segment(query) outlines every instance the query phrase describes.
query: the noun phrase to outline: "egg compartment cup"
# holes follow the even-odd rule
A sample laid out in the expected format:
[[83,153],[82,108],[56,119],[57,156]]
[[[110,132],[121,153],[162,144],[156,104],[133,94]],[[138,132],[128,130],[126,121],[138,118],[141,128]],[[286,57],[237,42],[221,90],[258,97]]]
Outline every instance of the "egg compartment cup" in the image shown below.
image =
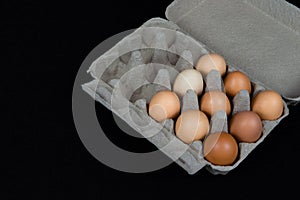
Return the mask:
[[[235,46],[242,42],[237,38],[232,44],[234,50],[231,51],[226,41],[220,41],[224,30],[218,32],[219,36],[212,32],[212,36],[217,37],[215,42],[208,34],[200,31],[212,30],[210,23],[215,19],[205,18],[211,15],[206,12],[211,12],[218,20],[222,15],[222,9],[229,10],[234,9],[238,10],[240,6],[246,6],[246,10],[251,8],[256,9],[254,5],[259,6],[260,11],[268,8],[270,13],[275,8],[284,13],[283,18],[290,17],[290,24],[285,25],[293,28],[286,34],[293,33],[294,27],[299,21],[294,20],[294,17],[289,15],[290,11],[298,18],[299,11],[280,0],[276,1],[279,5],[275,4],[270,1],[242,1],[228,0],[220,1],[214,0],[210,1],[192,0],[183,1],[177,0],[168,7],[166,14],[171,21],[158,18],[151,19],[131,34],[127,36],[93,62],[88,71],[94,80],[82,85],[83,90],[87,92],[92,98],[101,103],[126,122],[133,128],[183,168],[190,174],[194,174],[205,166],[212,174],[225,174],[239,165],[256,146],[260,144],[271,131],[289,112],[287,104],[296,104],[300,100],[297,93],[290,96],[281,93],[284,98],[284,111],[282,116],[274,121],[263,121],[263,133],[260,139],[254,143],[239,143],[239,158],[232,166],[216,166],[205,160],[202,153],[202,141],[195,141],[190,146],[180,141],[174,134],[174,119],[168,119],[159,124],[147,114],[147,105],[154,94],[162,90],[170,90],[178,73],[185,69],[193,68],[199,57],[210,52],[216,52],[223,55],[228,65],[228,71],[239,70],[247,74],[251,81],[254,89],[254,95],[261,90],[270,89],[274,80],[274,75],[267,74],[270,69],[269,60],[266,61],[266,70],[261,63],[261,49],[256,50],[256,58],[250,46],[237,52]],[[211,132],[222,129],[228,131],[227,116],[220,111],[210,118]],[[182,111],[189,109],[199,109],[198,101],[200,97],[195,96],[194,91],[188,91],[184,97],[180,99]],[[234,100],[233,112],[249,108],[242,94],[239,94]],[[212,81],[207,88],[223,89],[219,82]],[[291,65],[300,60],[292,58],[292,62],[288,63],[288,71],[296,70]],[[271,69],[274,73],[284,74],[288,73],[278,68]],[[206,10],[201,16],[194,8],[201,8],[204,6]],[[288,79],[297,83],[295,79],[296,73],[289,73]],[[296,88],[290,83],[285,85],[292,89],[287,94]],[[275,86],[276,91],[283,91],[281,86]],[[249,36],[250,40],[256,45],[255,38]],[[272,43],[267,43],[267,48],[274,47]],[[252,29],[259,33],[255,26],[251,24]],[[291,38],[298,39],[299,35],[295,34]],[[274,18],[272,14],[271,25],[274,25]],[[261,80],[261,75],[257,76],[260,72],[265,77]],[[231,30],[225,30],[224,36],[228,36],[227,32]],[[239,31],[236,35],[244,38]],[[242,52],[250,57],[241,56]],[[288,12],[282,10],[280,6],[284,7]],[[279,75],[276,80],[283,80]],[[244,67],[247,63],[252,67]],[[248,18],[241,18],[247,22]],[[215,13],[214,8],[220,13]],[[238,52],[237,56],[231,55]],[[268,18],[262,18],[266,22]],[[214,28],[220,28],[217,24]],[[218,3],[224,7],[219,7]],[[207,20],[207,24],[202,23]],[[288,54],[283,54],[289,58]]]

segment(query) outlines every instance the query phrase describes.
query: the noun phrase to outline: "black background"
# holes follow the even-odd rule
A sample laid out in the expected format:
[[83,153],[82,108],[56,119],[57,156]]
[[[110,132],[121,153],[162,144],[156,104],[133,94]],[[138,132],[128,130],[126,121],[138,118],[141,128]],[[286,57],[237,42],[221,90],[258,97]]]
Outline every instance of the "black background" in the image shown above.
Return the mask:
[[[241,199],[256,197],[261,193],[267,197],[272,195],[279,196],[298,195],[297,186],[299,179],[298,160],[300,151],[299,138],[300,105],[290,108],[290,115],[282,121],[262,143],[235,169],[224,176],[216,176],[203,169],[194,175],[189,175],[175,163],[158,171],[144,174],[131,174],[114,170],[102,164],[89,154],[78,137],[73,121],[71,104],[72,100],[72,89],[76,74],[81,64],[90,51],[105,39],[120,32],[138,27],[150,18],[157,17],[165,18],[165,9],[173,0],[153,0],[151,1],[124,1],[90,2],[86,1],[72,2],[37,2],[1,1],[0,5],[1,35],[1,46],[4,47],[1,85],[4,92],[1,97],[8,101],[4,103],[3,116],[8,119],[7,128],[2,134],[8,136],[8,140],[3,140],[7,161],[3,162],[4,172],[7,179],[4,195],[8,199],[26,198],[53,199],[65,199],[75,197],[87,199],[106,199],[119,196],[123,198],[158,198],[162,196],[173,198],[173,196],[185,195],[185,198],[193,198],[213,197],[230,198],[237,197]],[[137,152],[142,151],[153,150],[154,146],[145,140],[137,140],[125,135],[113,122],[111,112],[97,102],[96,106],[101,125],[109,133],[108,137],[121,147]]]

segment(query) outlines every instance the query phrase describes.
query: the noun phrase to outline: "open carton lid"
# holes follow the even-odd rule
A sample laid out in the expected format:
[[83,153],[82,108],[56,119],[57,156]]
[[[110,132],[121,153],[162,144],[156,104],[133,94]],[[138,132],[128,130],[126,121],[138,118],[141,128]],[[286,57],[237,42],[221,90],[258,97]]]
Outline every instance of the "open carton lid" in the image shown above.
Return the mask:
[[204,44],[213,51],[222,55],[229,64],[243,71],[249,75],[251,80],[255,80],[261,83],[266,87],[278,92],[284,97],[289,100],[296,101],[300,101],[300,10],[296,7],[283,0],[176,0],[166,9],[166,17],[171,21],[178,25],[182,30],[200,42]]

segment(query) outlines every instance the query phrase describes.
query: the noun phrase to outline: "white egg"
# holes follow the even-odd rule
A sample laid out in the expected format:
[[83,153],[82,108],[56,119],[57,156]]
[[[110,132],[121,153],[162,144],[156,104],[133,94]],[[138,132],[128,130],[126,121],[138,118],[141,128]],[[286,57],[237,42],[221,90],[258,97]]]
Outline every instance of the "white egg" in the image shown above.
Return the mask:
[[180,96],[184,96],[187,90],[192,89],[190,90],[194,90],[199,96],[202,93],[203,89],[203,78],[200,72],[194,69],[187,69],[178,74],[178,75],[175,80],[173,87],[173,91],[179,95]]

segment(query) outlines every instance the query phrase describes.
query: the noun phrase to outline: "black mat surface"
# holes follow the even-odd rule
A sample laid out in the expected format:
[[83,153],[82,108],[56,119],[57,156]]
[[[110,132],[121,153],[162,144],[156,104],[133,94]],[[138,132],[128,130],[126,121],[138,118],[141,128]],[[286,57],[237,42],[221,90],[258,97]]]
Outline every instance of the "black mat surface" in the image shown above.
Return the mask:
[[[266,196],[298,196],[299,169],[300,139],[300,105],[290,108],[290,115],[279,124],[265,140],[235,169],[225,176],[215,176],[203,169],[193,176],[189,175],[180,167],[174,163],[158,171],[142,174],[133,174],[117,171],[102,164],[87,151],[79,138],[73,122],[72,109],[72,88],[79,67],[91,50],[104,40],[123,31],[138,27],[150,18],[157,17],[165,18],[164,12],[172,0],[155,0],[151,1],[99,1],[92,3],[87,1],[71,2],[13,1],[1,1],[0,6],[0,38],[4,62],[2,66],[2,99],[9,100],[1,105],[5,107],[2,114],[6,120],[2,122],[5,128],[2,134],[9,139],[2,140],[5,148],[2,168],[5,180],[4,199],[63,199],[75,197],[82,199],[112,199],[117,196],[124,199],[135,198],[171,198],[185,195],[185,199],[194,198],[198,199],[218,197],[243,199],[259,197],[260,193]],[[122,148],[137,152],[146,152],[156,149],[146,139],[135,139],[124,134],[115,124],[111,112],[97,102],[96,106],[99,122],[111,141]],[[299,3],[288,1],[300,7]]]

